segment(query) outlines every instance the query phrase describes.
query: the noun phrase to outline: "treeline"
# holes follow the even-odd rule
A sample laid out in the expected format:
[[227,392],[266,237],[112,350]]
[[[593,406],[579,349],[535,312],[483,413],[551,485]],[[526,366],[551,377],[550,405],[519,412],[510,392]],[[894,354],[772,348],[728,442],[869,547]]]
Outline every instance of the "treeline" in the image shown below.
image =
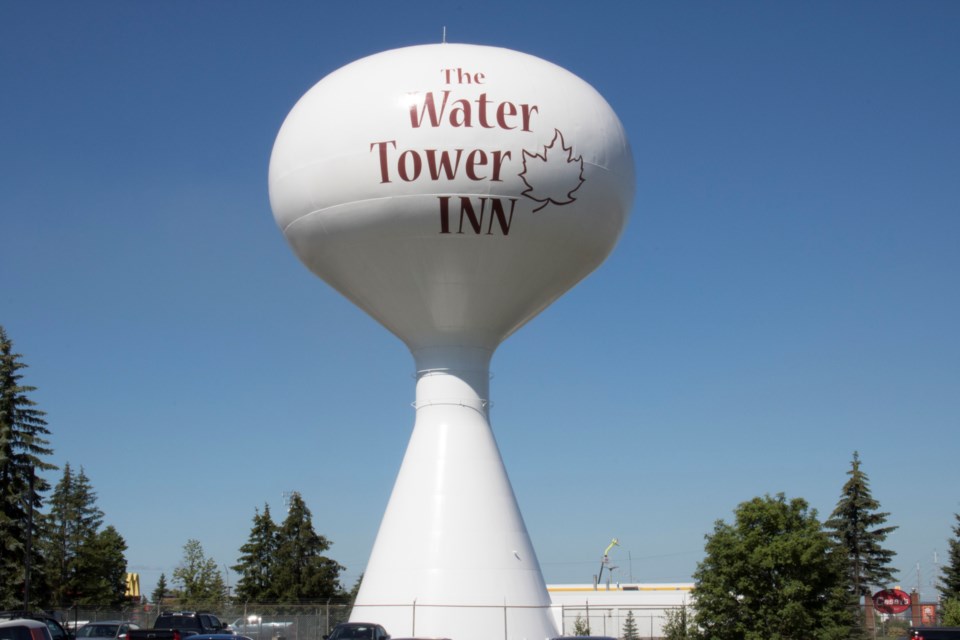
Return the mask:
[[[886,537],[897,528],[886,524],[889,516],[871,494],[868,478],[855,451],[836,509],[822,523],[804,499],[781,495],[758,497],[736,506],[732,523],[719,520],[706,538],[705,557],[694,574],[695,611],[679,610],[666,628],[670,638],[720,640],[759,637],[840,639],[860,636],[864,625],[860,612],[862,599],[894,583],[893,552],[885,547]],[[104,514],[96,507],[96,495],[84,470],[65,465],[53,490],[41,474],[58,470],[46,460],[52,455],[45,415],[28,397],[35,388],[21,384],[23,363],[0,325],[0,609],[15,609],[26,604],[50,609],[89,605],[117,607],[125,602],[126,542],[112,526],[103,526]],[[240,576],[233,594],[228,593],[217,562],[205,556],[199,540],[187,540],[181,564],[173,572],[171,586],[163,574],[151,596],[154,603],[174,601],[185,606],[217,606],[228,601],[293,604],[351,597],[339,580],[344,567],[324,555],[331,543],[313,529],[311,514],[299,494],[293,494],[285,519],[275,523],[268,505],[255,510],[250,535],[232,569]],[[944,623],[960,625],[960,514],[955,514],[956,522],[940,580],[941,616]]]
[[[27,608],[61,609],[77,606],[120,608],[126,603],[127,545],[121,534],[112,526],[104,526],[104,514],[96,505],[97,496],[84,469],[64,464],[60,477],[53,489],[43,475],[61,470],[48,461],[53,452],[45,415],[29,397],[37,389],[22,383],[25,364],[0,324],[0,610]],[[331,542],[314,531],[311,513],[299,494],[292,495],[286,518],[279,525],[273,522],[268,505],[256,513],[249,541],[242,547],[234,569],[240,576],[234,596],[243,601],[294,603],[349,595],[340,584],[340,574],[344,567],[324,555]],[[153,594],[154,601],[173,599],[185,605],[223,604],[229,596],[218,563],[205,556],[199,540],[187,540],[181,564],[173,572],[171,586],[163,574]]]
[[314,530],[311,513],[299,493],[293,492],[285,519],[278,525],[272,519],[269,506],[265,504],[263,510],[256,509],[248,542],[241,546],[237,564],[231,567],[239,576],[232,598],[227,592],[223,577],[215,560],[206,557],[199,541],[191,539],[185,544],[183,560],[173,573],[174,589],[168,588],[166,575],[162,574],[151,596],[152,602],[163,603],[173,600],[179,605],[194,607],[212,607],[223,604],[229,599],[239,602],[290,604],[326,601],[339,598],[348,599],[351,594],[345,591],[340,582],[340,575],[345,567],[324,555],[331,542]]

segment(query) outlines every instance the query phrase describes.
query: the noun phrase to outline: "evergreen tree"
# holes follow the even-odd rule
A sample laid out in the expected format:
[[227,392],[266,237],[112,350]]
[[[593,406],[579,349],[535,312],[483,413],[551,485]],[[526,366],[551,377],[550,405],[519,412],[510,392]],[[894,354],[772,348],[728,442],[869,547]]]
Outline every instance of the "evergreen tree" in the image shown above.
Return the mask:
[[639,640],[640,636],[637,627],[634,615],[632,610],[628,610],[624,623],[622,640]]
[[347,596],[351,604],[355,603],[362,583],[364,574],[362,572],[348,593]]
[[332,546],[326,538],[316,533],[313,527],[311,513],[298,493],[293,493],[287,516],[279,528],[274,579],[275,594],[279,602],[286,604],[298,603],[304,601],[325,599],[343,594],[338,575],[345,568],[322,554]]
[[947,563],[943,568],[939,590],[943,599],[957,600],[960,601],[960,513],[955,514],[956,524],[953,528],[954,537],[948,540],[948,558]]
[[101,565],[96,546],[104,514],[96,505],[96,494],[83,468],[75,475],[70,465],[66,463],[60,480],[55,487],[50,499],[50,513],[45,517],[47,534],[45,545],[48,561],[47,579],[51,589],[53,601],[58,607],[64,608],[76,603],[87,604],[107,604],[91,599],[90,590],[103,579],[106,568]]
[[222,602],[226,590],[222,575],[214,559],[206,557],[199,541],[191,538],[184,546],[184,556],[179,566],[174,570],[173,575],[174,582],[180,587],[183,604],[190,607],[205,608],[210,608]]
[[890,533],[896,530],[896,526],[882,527],[890,514],[878,511],[880,504],[871,496],[868,477],[860,468],[859,454],[854,452],[848,479],[842,490],[842,494],[833,512],[824,525],[834,542],[841,548],[846,560],[847,589],[852,599],[851,604],[859,607],[860,597],[870,595],[874,587],[884,587],[894,581],[894,570],[889,566],[896,552],[883,548],[882,544]]
[[84,587],[82,596],[78,600],[79,605],[93,605],[120,608],[126,600],[126,559],[124,553],[127,548],[126,542],[113,526],[107,526],[84,546],[80,561],[82,569],[77,573],[87,576],[87,583]]
[[843,598],[844,581],[842,560],[816,517],[805,501],[798,498],[789,501],[781,494],[776,497],[755,498],[737,506],[733,525],[718,520],[711,535],[707,535],[706,556],[695,571],[693,596],[696,603],[696,622],[704,637],[713,640],[783,640],[792,639],[815,640],[833,640],[846,637],[853,622]]
[[157,583],[151,595],[151,601],[161,608],[162,606],[164,598],[168,596],[168,588],[166,580],[165,573],[161,573]]
[[[42,495],[50,486],[38,473],[57,468],[43,459],[53,453],[45,436],[50,435],[43,413],[28,396],[36,388],[19,384],[22,377],[21,370],[28,366],[21,361],[21,355],[13,352],[13,345],[0,325],[0,609],[23,607],[27,581],[26,566],[31,566],[31,590],[37,581],[42,560],[37,543],[40,531],[38,514],[42,504]],[[29,544],[31,551],[30,563],[25,555]]]
[[235,595],[239,602],[263,602],[275,599],[276,595],[273,582],[273,567],[276,557],[278,542],[278,529],[271,517],[269,505],[265,504],[263,512],[255,510],[251,532],[247,542],[240,548],[241,554],[237,564],[231,568],[240,575],[236,586]]

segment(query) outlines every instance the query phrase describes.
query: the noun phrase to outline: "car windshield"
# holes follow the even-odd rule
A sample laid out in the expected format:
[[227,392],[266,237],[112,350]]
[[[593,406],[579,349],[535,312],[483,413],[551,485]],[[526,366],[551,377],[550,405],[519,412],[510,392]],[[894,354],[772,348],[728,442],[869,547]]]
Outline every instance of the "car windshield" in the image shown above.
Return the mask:
[[96,624],[89,624],[80,628],[77,633],[77,637],[92,638],[111,638],[117,636],[118,625]]
[[370,640],[374,640],[374,629],[370,626],[348,626],[339,628],[331,635],[329,640],[348,640],[346,639]]

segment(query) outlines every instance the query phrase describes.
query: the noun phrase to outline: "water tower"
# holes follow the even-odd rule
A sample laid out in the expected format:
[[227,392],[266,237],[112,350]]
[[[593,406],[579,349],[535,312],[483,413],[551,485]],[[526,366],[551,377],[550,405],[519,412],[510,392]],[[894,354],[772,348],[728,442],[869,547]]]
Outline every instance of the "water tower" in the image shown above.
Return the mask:
[[269,187],[274,217],[298,257],[313,272],[384,325],[408,345],[416,364],[415,426],[361,583],[353,619],[382,623],[392,635],[448,636],[458,640],[543,639],[558,633],[546,587],[489,423],[489,364],[497,345],[600,265],[613,248],[626,223],[634,192],[633,158],[622,125],[604,99],[582,79],[542,59],[500,48],[446,43],[397,49],[361,59],[326,76],[297,102],[280,129],[270,162]]

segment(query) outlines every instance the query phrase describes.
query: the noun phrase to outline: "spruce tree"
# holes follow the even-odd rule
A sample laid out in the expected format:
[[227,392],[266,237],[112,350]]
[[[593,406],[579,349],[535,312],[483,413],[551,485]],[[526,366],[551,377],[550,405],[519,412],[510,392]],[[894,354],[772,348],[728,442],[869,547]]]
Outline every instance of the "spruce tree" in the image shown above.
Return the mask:
[[639,640],[640,636],[637,627],[634,615],[632,610],[628,610],[622,630],[623,632],[622,640]]
[[947,562],[943,567],[939,590],[943,599],[960,601],[960,513],[955,514],[956,524],[953,528],[954,537],[948,540],[948,557]]
[[163,603],[164,598],[168,596],[168,585],[167,585],[165,573],[161,573],[155,588],[151,594],[151,601],[161,608]]
[[859,452],[854,452],[851,467],[847,474],[849,478],[843,487],[841,496],[834,510],[824,526],[833,540],[839,547],[846,561],[847,589],[852,598],[852,604],[859,606],[860,596],[869,596],[873,587],[885,587],[894,581],[894,571],[890,565],[895,552],[882,547],[886,537],[898,527],[884,526],[890,513],[879,512],[880,504],[871,496],[868,477],[860,468]]
[[339,580],[340,572],[345,568],[322,554],[332,546],[326,538],[316,533],[313,527],[311,514],[299,493],[293,493],[287,516],[279,528],[274,579],[275,593],[278,601],[285,604],[292,604],[344,595]]
[[47,579],[52,592],[53,601],[58,607],[65,608],[77,603],[84,604],[107,604],[103,602],[97,602],[91,591],[102,593],[102,589],[93,587],[103,579],[106,568],[102,566],[97,547],[99,531],[103,521],[103,513],[96,505],[96,494],[83,468],[74,474],[70,463],[65,463],[61,478],[50,497],[50,512],[45,518],[48,539],[45,543],[48,561]]
[[[36,388],[19,384],[22,378],[21,370],[28,366],[21,361],[21,355],[13,352],[13,345],[0,325],[0,609],[17,608],[24,606],[27,581],[26,567],[31,566],[30,582],[33,590],[43,557],[38,550],[37,538],[40,531],[38,514],[42,504],[42,494],[50,488],[38,472],[52,470],[57,468],[43,459],[53,453],[45,437],[49,435],[43,413],[28,396]],[[26,556],[28,545],[31,550],[29,563]]]
[[265,503],[263,511],[255,510],[251,532],[247,542],[240,548],[241,554],[237,564],[231,567],[240,576],[237,582],[235,595],[239,602],[263,602],[275,599],[275,593],[273,581],[273,566],[276,558],[278,529],[271,517],[269,505]]

